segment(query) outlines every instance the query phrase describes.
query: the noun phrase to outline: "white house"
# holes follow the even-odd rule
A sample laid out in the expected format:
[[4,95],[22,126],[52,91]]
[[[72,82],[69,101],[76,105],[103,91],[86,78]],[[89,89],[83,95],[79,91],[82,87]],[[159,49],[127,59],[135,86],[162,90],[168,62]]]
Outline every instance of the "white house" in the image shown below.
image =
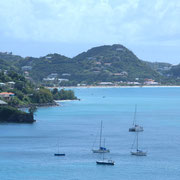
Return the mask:
[[67,82],[70,80],[68,79],[58,79],[59,83],[64,82],[62,81]]

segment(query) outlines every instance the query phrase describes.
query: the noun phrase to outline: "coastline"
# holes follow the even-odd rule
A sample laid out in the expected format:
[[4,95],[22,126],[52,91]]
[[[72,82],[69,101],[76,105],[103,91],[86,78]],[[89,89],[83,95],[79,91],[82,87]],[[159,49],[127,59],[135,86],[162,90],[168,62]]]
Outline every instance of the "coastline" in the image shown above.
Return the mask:
[[80,101],[80,99],[74,99],[72,100],[55,100],[56,103],[64,102],[75,101]]
[[62,105],[58,103],[64,102],[73,101],[80,101],[80,99],[73,99],[71,100],[54,100],[54,102],[50,103],[41,103],[37,104],[39,103],[34,104],[22,105],[17,106],[17,108],[30,108],[32,105],[38,107],[38,108],[41,107],[51,107],[60,106]]
[[60,106],[60,104],[59,104],[55,101],[52,103],[41,103],[37,104],[39,103],[34,104],[22,105],[17,106],[17,108],[30,108],[32,105],[38,107],[47,107]]
[[167,88],[169,87],[180,88],[180,84],[179,86],[177,85],[164,85],[160,86],[161,85],[157,86],[69,86],[55,87],[46,87],[47,89],[62,88],[66,89],[69,88]]

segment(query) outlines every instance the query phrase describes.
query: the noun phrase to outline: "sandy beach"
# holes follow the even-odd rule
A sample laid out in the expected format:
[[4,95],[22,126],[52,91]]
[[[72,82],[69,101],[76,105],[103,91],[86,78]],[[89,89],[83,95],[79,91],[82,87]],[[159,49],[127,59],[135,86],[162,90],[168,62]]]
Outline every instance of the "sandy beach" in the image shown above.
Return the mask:
[[169,86],[165,85],[159,86],[160,85],[156,86],[72,86],[66,87],[68,86],[58,87],[46,87],[47,89],[62,88],[66,88],[64,89],[68,88],[66,89],[73,88],[167,88],[171,87],[175,88],[179,88],[180,86],[175,85],[173,86],[174,85]]

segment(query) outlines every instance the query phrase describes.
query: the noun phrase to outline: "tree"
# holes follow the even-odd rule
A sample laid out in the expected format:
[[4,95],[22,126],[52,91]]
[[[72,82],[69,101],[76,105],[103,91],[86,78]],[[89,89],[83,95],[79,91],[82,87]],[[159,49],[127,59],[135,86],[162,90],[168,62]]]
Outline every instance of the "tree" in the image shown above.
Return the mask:
[[30,114],[35,115],[33,114],[37,111],[37,107],[33,105],[31,105],[28,111],[29,111]]
[[58,93],[58,89],[56,88],[54,88],[52,92],[53,94],[54,95]]

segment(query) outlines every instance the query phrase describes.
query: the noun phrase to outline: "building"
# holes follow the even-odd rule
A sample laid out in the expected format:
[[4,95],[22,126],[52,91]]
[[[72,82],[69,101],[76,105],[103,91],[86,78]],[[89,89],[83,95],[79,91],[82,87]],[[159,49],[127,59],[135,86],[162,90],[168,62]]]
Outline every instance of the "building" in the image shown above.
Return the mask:
[[128,72],[124,71],[122,71],[121,74],[123,76],[128,76]]
[[128,85],[142,85],[138,82],[127,82]]
[[28,71],[24,71],[24,76],[27,77],[29,76],[29,72]]
[[81,84],[77,84],[78,88],[80,86],[87,86],[87,84],[83,83]]
[[0,100],[0,106],[4,106],[9,105],[4,101]]
[[114,76],[128,76],[128,73],[125,71],[124,71],[120,73],[113,73]]
[[101,85],[113,85],[113,83],[111,82],[101,82],[97,84]]
[[63,73],[62,76],[71,76],[71,74],[67,73]]
[[95,62],[96,65],[101,65],[101,62],[97,61],[99,62]]
[[59,83],[64,82],[62,81],[67,82],[70,80],[68,79],[58,79]]
[[11,92],[1,92],[0,94],[0,98],[4,98],[3,99],[9,100],[13,97],[14,97],[15,94]]
[[114,76],[122,76],[122,74],[120,73],[113,73]]
[[12,89],[13,87],[14,89],[15,82],[11,81],[12,82],[8,82],[6,83],[8,87]]
[[125,51],[125,49],[123,48],[116,48],[116,51]]
[[159,83],[154,81],[153,79],[145,79],[145,80],[144,84],[147,85],[158,85]]
[[24,71],[28,71],[32,69],[32,66],[23,66],[21,69]]
[[4,83],[0,83],[0,87],[5,87],[7,85]]
[[55,80],[55,78],[43,78],[43,81],[50,82],[56,81]]
[[48,78],[57,78],[58,74],[56,73],[51,73],[51,74],[46,77]]

